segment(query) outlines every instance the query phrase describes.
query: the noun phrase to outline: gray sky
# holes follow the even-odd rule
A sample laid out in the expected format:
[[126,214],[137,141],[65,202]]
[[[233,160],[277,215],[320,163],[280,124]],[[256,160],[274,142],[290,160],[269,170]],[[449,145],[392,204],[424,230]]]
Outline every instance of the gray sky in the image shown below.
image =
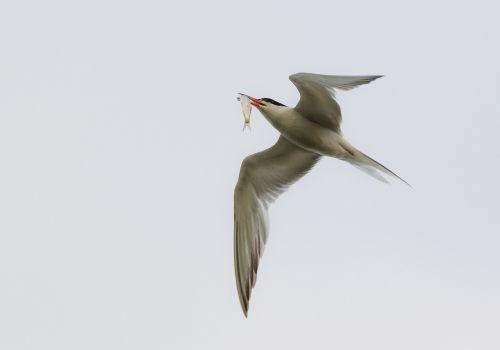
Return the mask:
[[[358,2],[300,1],[98,1],[3,1],[0,6],[0,280],[0,348],[5,349],[357,349],[500,349],[500,221],[499,217],[500,141],[500,37],[499,6],[493,1]],[[240,309],[234,281],[232,244],[232,193],[243,157],[273,145],[278,133],[254,110],[251,132],[242,133],[243,119],[235,93],[242,92],[294,105],[299,95],[286,77],[300,71],[328,74],[385,74],[384,78],[350,92],[338,94],[344,117],[343,131],[351,143],[401,175],[414,186],[414,191],[398,183],[387,187],[337,159],[325,159],[271,207],[271,232],[246,320]]]

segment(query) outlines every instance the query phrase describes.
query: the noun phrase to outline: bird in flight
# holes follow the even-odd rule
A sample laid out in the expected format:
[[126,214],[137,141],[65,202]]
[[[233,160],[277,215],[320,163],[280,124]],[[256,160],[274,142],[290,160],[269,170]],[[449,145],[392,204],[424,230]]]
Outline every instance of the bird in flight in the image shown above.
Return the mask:
[[265,150],[246,157],[242,163],[234,194],[234,259],[237,288],[242,309],[246,317],[252,289],[255,285],[258,267],[268,235],[269,229],[267,208],[270,204],[291,185],[307,173],[323,155],[344,160],[382,182],[389,182],[382,174],[388,175],[409,184],[386,167],[363,153],[350,144],[343,136],[340,128],[341,120],[341,109],[335,98],[335,90],[350,90],[360,85],[367,84],[382,76],[338,76],[307,73],[297,73],[288,77],[300,92],[300,99],[296,107],[288,107],[270,98],[256,98],[246,95],[251,105],[257,108],[260,112],[281,135],[273,146]]

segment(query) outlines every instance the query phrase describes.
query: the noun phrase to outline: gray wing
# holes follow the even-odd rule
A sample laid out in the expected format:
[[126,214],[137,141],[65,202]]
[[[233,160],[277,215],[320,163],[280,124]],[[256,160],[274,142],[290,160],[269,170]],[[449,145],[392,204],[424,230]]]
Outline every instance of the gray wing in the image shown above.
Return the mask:
[[350,90],[360,85],[366,84],[383,76],[343,76],[323,75],[308,73],[297,73],[288,77],[297,88],[300,94],[300,99],[295,108],[301,115],[312,121],[339,133],[341,120],[341,109],[335,99],[335,89],[346,90]]
[[247,314],[251,290],[255,284],[259,260],[263,252],[268,234],[268,219],[267,208],[276,198],[311,169],[321,156],[302,149],[288,141],[281,135],[276,144],[265,150],[247,157],[243,160],[234,194],[234,257],[236,281],[240,301],[245,317]]

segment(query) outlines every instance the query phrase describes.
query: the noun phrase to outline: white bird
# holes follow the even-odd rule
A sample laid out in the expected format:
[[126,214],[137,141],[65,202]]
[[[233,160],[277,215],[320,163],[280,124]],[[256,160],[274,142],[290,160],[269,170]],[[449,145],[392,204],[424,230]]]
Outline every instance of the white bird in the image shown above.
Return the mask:
[[341,119],[341,109],[335,98],[335,90],[349,90],[368,83],[382,76],[336,76],[305,73],[298,73],[288,77],[300,92],[300,100],[294,108],[288,107],[270,98],[259,99],[249,96],[250,102],[281,134],[276,143],[270,148],[247,157],[243,160],[234,194],[234,259],[237,288],[242,309],[247,317],[251,291],[255,284],[259,262],[267,239],[269,230],[267,209],[270,204],[291,185],[307,173],[318,161],[324,155],[344,160],[381,181],[388,182],[381,173],[397,178],[408,184],[393,172],[354,147],[343,137],[340,129]]

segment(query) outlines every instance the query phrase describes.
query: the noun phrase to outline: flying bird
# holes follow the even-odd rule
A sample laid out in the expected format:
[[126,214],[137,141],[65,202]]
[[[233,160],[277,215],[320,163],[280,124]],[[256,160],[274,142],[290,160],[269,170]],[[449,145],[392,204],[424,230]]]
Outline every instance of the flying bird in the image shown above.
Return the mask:
[[346,161],[380,181],[389,182],[382,174],[388,175],[409,184],[386,167],[363,153],[348,142],[343,136],[340,128],[341,120],[341,109],[335,98],[335,90],[350,90],[360,85],[366,84],[383,76],[338,76],[307,73],[297,73],[288,77],[300,92],[300,99],[296,107],[288,107],[270,98],[256,98],[246,95],[251,105],[257,108],[260,112],[281,135],[272,147],[249,156],[243,160],[234,193],[234,259],[237,288],[242,309],[246,318],[248,311],[251,292],[255,284],[259,264],[269,232],[268,215],[267,210],[269,205],[290,186],[307,173],[318,161],[323,156],[333,157]]

